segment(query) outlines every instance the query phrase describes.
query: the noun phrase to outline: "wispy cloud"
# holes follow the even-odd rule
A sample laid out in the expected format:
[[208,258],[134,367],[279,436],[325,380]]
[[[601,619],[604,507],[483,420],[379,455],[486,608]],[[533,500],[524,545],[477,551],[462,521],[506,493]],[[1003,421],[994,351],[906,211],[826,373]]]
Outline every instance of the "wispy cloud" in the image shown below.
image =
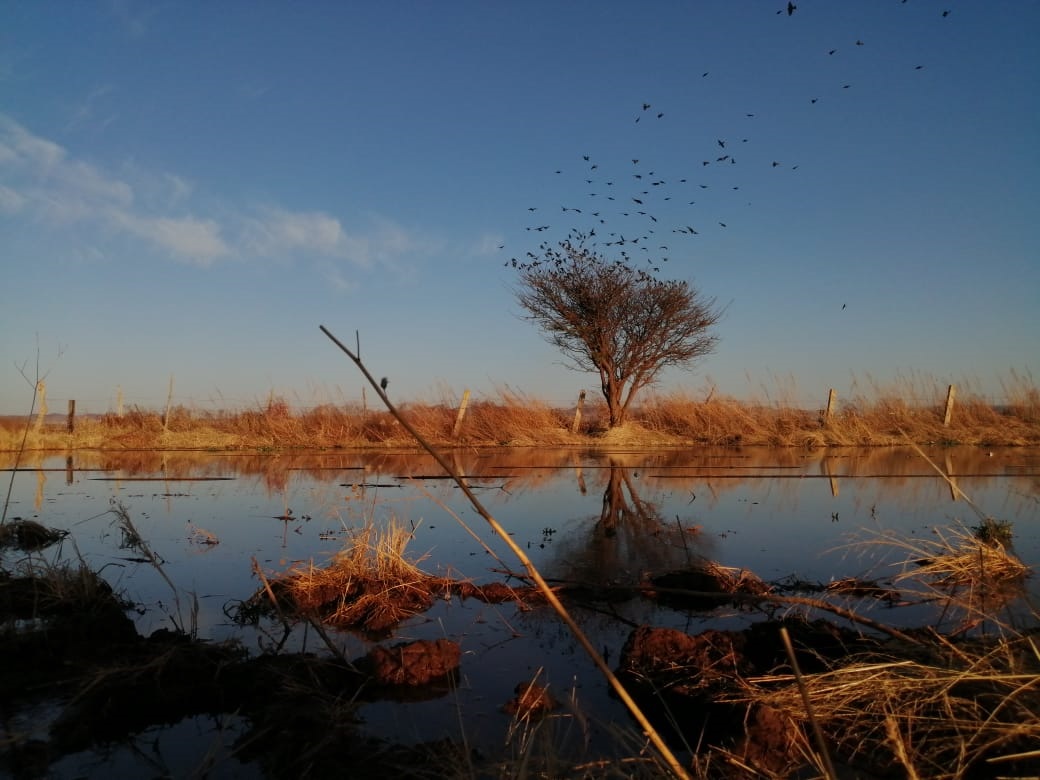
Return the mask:
[[204,267],[221,257],[230,255],[234,252],[221,236],[221,228],[215,221],[186,217],[177,218],[163,217],[142,217],[116,210],[110,213],[110,221],[128,232]]
[[132,38],[141,38],[147,33],[150,20],[158,11],[158,7],[150,3],[135,2],[135,0],[107,0],[106,5],[110,13],[114,16],[125,33]]
[[336,255],[348,240],[338,219],[321,212],[292,212],[277,208],[262,209],[260,216],[247,220],[243,241],[249,249],[263,256],[276,256],[284,253],[302,250],[328,255]]
[[[314,271],[329,280],[336,289],[354,290],[359,281],[346,271],[348,266],[364,271],[385,267],[402,280],[415,275],[415,261],[436,250],[441,243],[381,216],[365,215],[357,227],[348,229],[338,217],[322,210],[296,211],[276,205],[244,207],[208,201],[205,211],[197,206],[196,185],[175,173],[151,171],[131,161],[117,167],[117,173],[86,160],[78,159],[59,143],[34,134],[9,117],[0,115],[0,214],[4,219],[31,220],[56,227],[91,226],[100,229],[93,237],[83,237],[84,242],[120,235],[139,240],[177,260],[207,267],[224,258],[281,260],[287,262],[310,262]],[[477,242],[479,252],[488,251],[497,237],[487,236]]]
[[485,257],[492,256],[501,250],[504,240],[503,235],[488,233],[480,237],[472,248],[471,253],[479,257]]
[[20,210],[27,200],[19,193],[5,186],[0,185],[0,212],[12,214]]
[[8,174],[9,190],[20,196],[22,203],[35,211],[35,216],[58,222],[79,220],[96,214],[100,208],[128,208],[134,199],[132,187],[118,178],[107,175],[90,163],[70,159],[66,150],[58,144],[35,135],[8,118],[0,116],[0,167]]
[[107,83],[94,88],[74,107],[73,115],[66,128],[71,129],[83,127],[91,128],[98,131],[103,130],[116,121],[117,115],[104,107],[105,98],[113,92],[113,87]]

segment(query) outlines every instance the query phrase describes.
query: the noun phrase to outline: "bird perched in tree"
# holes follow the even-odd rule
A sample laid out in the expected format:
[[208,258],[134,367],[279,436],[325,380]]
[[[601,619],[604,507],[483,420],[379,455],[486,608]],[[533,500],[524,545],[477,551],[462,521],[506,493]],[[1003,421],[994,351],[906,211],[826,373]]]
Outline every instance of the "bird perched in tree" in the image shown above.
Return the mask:
[[387,377],[383,377],[380,381],[380,386],[384,393],[388,386],[389,382]]

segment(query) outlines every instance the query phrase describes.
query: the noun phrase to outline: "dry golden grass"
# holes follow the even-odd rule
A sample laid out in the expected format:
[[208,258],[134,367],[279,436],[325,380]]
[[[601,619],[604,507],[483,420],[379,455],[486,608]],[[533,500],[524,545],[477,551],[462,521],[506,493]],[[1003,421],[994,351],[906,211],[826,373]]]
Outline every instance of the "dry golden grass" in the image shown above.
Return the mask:
[[[865,658],[822,673],[803,676],[811,707],[841,761],[883,769],[898,767],[909,776],[956,779],[975,776],[987,765],[1005,763],[1014,777],[1013,756],[1032,750],[1040,743],[1040,655],[1032,641],[1021,639],[999,643],[994,649],[978,654],[956,648],[943,653],[937,649],[921,660]],[[753,678],[747,681],[747,699],[769,705],[804,721],[805,709],[801,692],[789,675]]]
[[[499,388],[495,397],[472,399],[456,437],[459,400],[446,393],[439,401],[400,403],[401,414],[425,439],[440,446],[537,446],[598,445],[647,447],[696,444],[717,445],[760,445],[790,447],[904,445],[907,437],[917,443],[1022,446],[1040,444],[1040,393],[1031,376],[1012,372],[1002,383],[1006,402],[997,408],[968,384],[959,386],[950,425],[943,425],[946,384],[916,376],[889,387],[870,384],[869,390],[840,399],[830,419],[824,419],[825,397],[817,409],[800,408],[790,387],[784,387],[777,398],[740,400],[710,392],[698,398],[683,390],[667,394],[644,393],[625,426],[607,431],[605,403],[590,393],[577,430],[572,432],[576,408],[559,408],[507,388]],[[326,403],[296,412],[286,400],[272,395],[265,403],[240,411],[208,412],[175,405],[165,414],[132,407],[124,415],[80,416],[71,435],[62,424],[30,425],[24,449],[222,449],[414,447],[416,442],[381,404]],[[0,452],[20,449],[26,420],[9,418],[0,423]]]
[[249,619],[254,609],[268,607],[272,596],[277,600],[276,609],[283,616],[302,619],[317,619],[329,625],[373,632],[386,631],[405,619],[428,609],[433,604],[434,590],[444,587],[443,581],[426,574],[405,557],[405,550],[413,534],[393,520],[381,531],[370,522],[354,532],[345,547],[323,568],[310,563],[294,567],[269,582],[243,606],[243,617]]
[[[894,642],[878,653],[847,658],[822,673],[803,675],[801,688],[792,675],[761,676],[744,681],[745,694],[737,700],[767,704],[807,724],[810,710],[839,760],[877,772],[896,771],[905,776],[955,780],[977,776],[1032,777],[1040,763],[1040,651],[1035,642],[1035,628],[1017,632],[999,614],[1014,600],[1024,598],[1023,582],[1032,572],[999,541],[1007,529],[997,525],[995,534],[978,529],[937,529],[932,538],[908,538],[882,533],[852,545],[893,550],[903,559],[896,579],[907,593],[915,593],[920,599],[939,602],[943,613],[954,622],[954,629],[944,635],[935,630],[919,632],[913,646]],[[985,623],[994,626],[997,633],[970,639],[953,639]],[[1035,613],[1029,621],[1034,628],[1038,617]]]
[[887,532],[880,532],[852,545],[863,547],[882,547],[897,551],[903,560],[895,565],[899,570],[893,579],[905,597],[944,604],[946,619],[954,624],[953,635],[969,630],[984,622],[992,623],[1002,630],[1007,629],[1000,617],[1002,610],[1025,595],[1026,580],[1033,573],[993,532],[985,533],[985,528],[996,528],[1009,535],[1011,531],[991,520],[974,530],[958,527],[933,529],[932,537],[917,536],[907,537]]

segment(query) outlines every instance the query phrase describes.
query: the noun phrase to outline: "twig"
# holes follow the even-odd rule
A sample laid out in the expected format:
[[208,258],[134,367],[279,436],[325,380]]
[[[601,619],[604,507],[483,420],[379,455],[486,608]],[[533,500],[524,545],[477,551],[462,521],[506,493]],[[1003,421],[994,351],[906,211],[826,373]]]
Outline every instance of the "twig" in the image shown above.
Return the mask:
[[827,780],[837,780],[837,775],[830,757],[822,731],[816,718],[806,686],[799,667],[789,634],[786,627],[780,627],[780,634],[799,688],[803,701],[808,719],[811,725],[823,765]]
[[482,504],[466,483],[449,462],[426,441],[391,402],[379,383],[366,368],[361,359],[333,335],[325,326],[321,324],[320,329],[358,368],[376,391],[392,415],[435,460],[456,483],[474,508],[488,523],[494,532],[500,536],[521,563],[556,612],[564,622],[636,720],[675,775],[684,780],[689,780],[689,775],[685,769],[610,668],[527,556],[507,532]]
[[905,438],[907,442],[949,485],[956,495],[960,495],[965,501],[976,513],[981,520],[985,521],[989,519],[988,517],[939,466],[925,454],[921,448],[911,440],[909,436],[901,429],[897,428],[901,435]]
[[478,544],[502,566],[508,576],[523,578],[523,576],[512,571],[508,565],[480,538],[478,534],[469,527],[462,518],[449,507],[428,491],[417,481],[413,479],[412,481],[419,492],[441,508],[455,520]]

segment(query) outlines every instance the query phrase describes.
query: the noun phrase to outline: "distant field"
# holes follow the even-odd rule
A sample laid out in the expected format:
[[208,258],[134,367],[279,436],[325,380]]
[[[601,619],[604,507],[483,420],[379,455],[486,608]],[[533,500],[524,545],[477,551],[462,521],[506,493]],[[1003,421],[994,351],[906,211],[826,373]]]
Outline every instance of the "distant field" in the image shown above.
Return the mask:
[[[803,409],[782,401],[760,402],[739,400],[711,393],[699,400],[686,393],[648,394],[622,427],[607,430],[605,404],[592,399],[581,408],[562,409],[534,399],[503,392],[495,399],[474,401],[461,410],[458,400],[449,399],[439,403],[401,403],[397,413],[431,443],[443,446],[598,446],[761,445],[803,447],[895,445],[907,442],[991,446],[1040,446],[1040,391],[1030,382],[1019,381],[999,406],[963,390],[950,400],[947,385],[898,394],[835,401],[829,409]],[[265,404],[245,410],[211,411],[173,405],[168,412],[131,407],[122,414],[75,416],[71,433],[66,415],[0,417],[0,450],[37,449],[201,449],[340,448],[413,446],[414,439],[388,410],[352,403],[323,405],[295,411],[285,399],[271,397]]]

